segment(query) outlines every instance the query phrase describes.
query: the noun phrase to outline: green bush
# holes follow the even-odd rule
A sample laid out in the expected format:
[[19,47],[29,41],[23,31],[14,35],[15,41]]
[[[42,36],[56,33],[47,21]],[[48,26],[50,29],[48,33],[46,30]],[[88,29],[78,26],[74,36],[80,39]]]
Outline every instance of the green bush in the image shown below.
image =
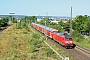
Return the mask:
[[38,39],[40,38],[40,35],[35,33],[34,34],[33,32],[32,37]]
[[31,37],[33,38],[30,38],[29,42],[30,46],[30,52],[34,52],[38,50],[36,49],[42,47],[43,39],[44,38],[39,36],[41,35],[34,33],[33,32]]
[[28,31],[30,31],[29,27],[26,25],[25,29]]
[[21,29],[21,24],[19,23],[16,24],[16,29]]
[[76,42],[81,42],[85,39],[84,38],[81,34],[76,31],[73,31],[72,34],[73,37]]
[[26,27],[26,23],[25,22],[21,22],[21,25],[24,29]]
[[28,32],[26,31],[24,31],[23,34],[28,34]]
[[4,18],[3,17],[0,21],[0,27],[6,27],[8,25],[8,21],[9,21],[8,17]]
[[42,45],[40,45],[42,42],[43,41],[39,39],[40,37],[40,35],[35,33],[34,34],[33,32],[32,37],[29,41],[30,45],[30,52],[35,52],[37,48],[38,48]]
[[50,57],[54,52],[48,47],[46,48],[45,49],[48,57],[49,56]]
[[35,45],[31,45],[30,48],[30,50],[29,50],[31,53],[35,51],[36,50]]
[[89,39],[87,43],[90,44],[90,40]]

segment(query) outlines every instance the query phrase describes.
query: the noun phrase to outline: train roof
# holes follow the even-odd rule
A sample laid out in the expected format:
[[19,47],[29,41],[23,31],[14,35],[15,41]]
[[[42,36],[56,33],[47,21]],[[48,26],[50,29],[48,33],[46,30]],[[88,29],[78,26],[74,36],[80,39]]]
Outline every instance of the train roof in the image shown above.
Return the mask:
[[58,30],[45,26],[39,24],[33,23],[31,24],[34,24],[43,28],[49,31],[58,31]]
[[46,27],[46,30],[50,31],[54,29],[52,28]]
[[56,35],[63,36],[70,36],[68,33],[56,32],[55,33]]
[[59,31],[58,30],[45,26],[39,24],[33,23],[31,24],[34,24],[43,28],[49,31],[57,31],[57,32],[53,32],[57,35],[62,36],[71,36],[67,33],[58,32]]

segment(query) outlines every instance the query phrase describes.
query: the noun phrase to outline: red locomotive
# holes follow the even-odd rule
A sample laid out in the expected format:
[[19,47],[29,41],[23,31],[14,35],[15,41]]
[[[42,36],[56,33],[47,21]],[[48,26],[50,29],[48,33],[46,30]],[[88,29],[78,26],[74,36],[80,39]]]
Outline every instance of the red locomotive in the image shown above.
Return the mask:
[[39,24],[32,23],[31,26],[33,27],[42,33],[46,34],[46,35],[59,43],[63,46],[67,48],[74,48],[76,46],[73,42],[72,37],[66,33],[57,32],[59,31],[55,29],[49,27],[43,26]]

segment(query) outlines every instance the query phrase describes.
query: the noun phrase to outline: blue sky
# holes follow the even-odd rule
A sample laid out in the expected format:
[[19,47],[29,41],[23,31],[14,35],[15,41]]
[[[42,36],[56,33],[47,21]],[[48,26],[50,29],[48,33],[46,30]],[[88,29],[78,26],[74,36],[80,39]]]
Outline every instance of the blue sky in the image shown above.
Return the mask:
[[0,16],[1,14],[6,15],[7,14],[8,16],[9,12],[15,12],[16,15],[36,15],[34,16],[38,15],[36,16],[42,15],[46,16],[46,15],[48,11],[48,15],[51,16],[70,16],[70,8],[72,5],[73,9],[73,16],[80,15],[80,14],[84,15],[87,14],[85,15],[90,15],[90,6],[89,8],[90,4],[90,0],[0,0]]

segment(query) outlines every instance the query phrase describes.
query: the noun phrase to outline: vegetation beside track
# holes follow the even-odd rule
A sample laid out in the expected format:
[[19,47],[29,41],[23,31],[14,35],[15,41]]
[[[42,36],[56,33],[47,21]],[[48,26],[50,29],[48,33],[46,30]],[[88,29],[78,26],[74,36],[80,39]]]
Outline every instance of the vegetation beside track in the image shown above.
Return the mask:
[[86,35],[90,37],[90,26],[89,28],[90,24],[90,17],[89,19],[90,16],[86,15],[82,16],[84,15],[79,15],[75,17],[72,21],[72,30],[71,29],[70,25],[71,26],[70,24],[71,20],[67,20],[66,24],[65,22],[64,24],[63,20],[60,20],[58,23],[58,24],[51,22],[50,21],[52,20],[48,19],[48,17],[43,19],[39,22],[37,22],[38,24],[45,25],[45,21],[46,21],[46,25],[49,27],[54,28],[61,32],[66,32],[70,33],[72,31],[71,36],[72,36],[75,43],[76,44],[86,48],[89,48],[90,50],[90,43],[89,45],[90,41],[90,38],[85,39],[87,38],[83,37]]
[[[36,21],[36,17],[34,16],[32,17],[26,17],[20,20],[22,21],[18,22],[14,19],[15,20],[14,25],[10,26],[7,30],[6,28],[5,34],[3,31],[2,33],[2,37],[0,37],[0,59],[3,60],[7,59],[8,60],[8,59],[13,60],[25,60],[23,59],[30,60],[40,59],[43,60],[41,59],[46,60],[60,60],[60,57],[58,56],[48,47],[47,46],[43,41],[44,39],[45,41],[45,37],[44,37],[39,33],[34,30],[36,29],[32,29],[32,28],[28,26],[29,23],[34,22]],[[90,41],[88,40],[87,40],[82,36],[81,36],[80,32],[81,34],[81,30],[85,30],[85,29],[86,28],[79,30],[81,29],[77,30],[75,27],[72,29],[75,29],[72,33],[73,38],[76,44],[89,48],[90,44],[89,45]],[[61,20],[59,23],[59,24],[50,23],[50,21],[46,18],[47,19],[43,18],[45,19],[41,22],[39,23],[42,23],[43,22],[43,24],[42,25],[46,24],[44,22],[46,19],[47,23],[46,21],[47,26],[49,26],[53,28],[57,29],[62,32],[63,31],[65,31],[62,29],[68,29],[67,27],[71,26],[69,24],[69,22],[65,23],[64,24]],[[75,19],[74,23],[79,23],[81,23],[76,21],[81,19],[80,17],[76,17],[79,19]],[[86,26],[87,27],[89,26],[88,23],[84,26],[85,25],[80,25],[81,27],[85,26],[84,27]],[[62,53],[65,53],[65,56],[68,54],[62,50]],[[55,47],[54,47],[57,51],[59,49]],[[75,25],[72,26],[76,26],[78,28],[77,24]],[[90,30],[89,28],[87,29],[86,29],[87,31]],[[2,24],[1,22],[0,20],[0,24],[1,24]],[[8,22],[7,20],[6,22]],[[0,26],[1,27],[2,27],[1,25]],[[48,24],[49,23],[51,24]]]
[[[20,28],[20,29],[16,27],[18,25],[16,24],[13,25],[7,28],[5,33],[0,40],[0,59],[2,60],[6,60],[4,59],[9,60],[60,60],[60,57],[55,54],[57,53],[55,53],[45,44],[43,40],[45,40],[45,37],[42,36],[37,32],[30,27],[27,28],[29,29],[25,28]],[[2,30],[2,35],[4,33]]]
[[[43,41],[44,39],[47,43],[48,42],[49,45],[51,45],[51,47],[55,49],[58,53],[61,53],[59,54],[63,56],[63,58],[64,58],[68,56],[70,60],[74,60],[69,54],[62,49],[63,48],[58,47],[60,44],[58,46],[56,45],[59,43],[56,42],[48,38],[48,39],[49,40],[45,40],[45,35],[44,37],[43,34],[36,30],[35,33],[40,34],[41,37],[43,37]],[[58,57],[59,59],[57,60],[60,60],[60,57]],[[33,30],[35,30],[34,28]],[[56,43],[57,43],[57,44],[54,44]],[[32,27],[31,26],[31,28],[32,28]],[[61,45],[61,47],[62,47],[62,46]],[[49,49],[50,49],[50,48],[49,47]],[[57,56],[57,55],[56,54],[56,56]]]
[[7,17],[5,18],[0,19],[0,29],[2,27],[6,27],[8,24],[9,18]]
[[86,48],[89,48],[90,50],[90,40],[89,40],[85,38],[83,37],[85,36],[83,36],[79,33],[75,31],[73,31],[72,35],[73,37],[73,41],[74,39],[75,44],[82,46]]
[[27,55],[29,52],[29,46],[28,41],[30,37],[30,36],[31,35],[29,31],[26,35],[24,32],[26,32],[26,29],[22,28],[23,29],[16,29],[16,28],[15,24],[7,28],[5,33],[3,31],[2,35],[4,33],[4,34],[1,39],[0,42],[0,60],[6,60],[4,59],[9,60],[20,60],[25,59],[29,56]]

